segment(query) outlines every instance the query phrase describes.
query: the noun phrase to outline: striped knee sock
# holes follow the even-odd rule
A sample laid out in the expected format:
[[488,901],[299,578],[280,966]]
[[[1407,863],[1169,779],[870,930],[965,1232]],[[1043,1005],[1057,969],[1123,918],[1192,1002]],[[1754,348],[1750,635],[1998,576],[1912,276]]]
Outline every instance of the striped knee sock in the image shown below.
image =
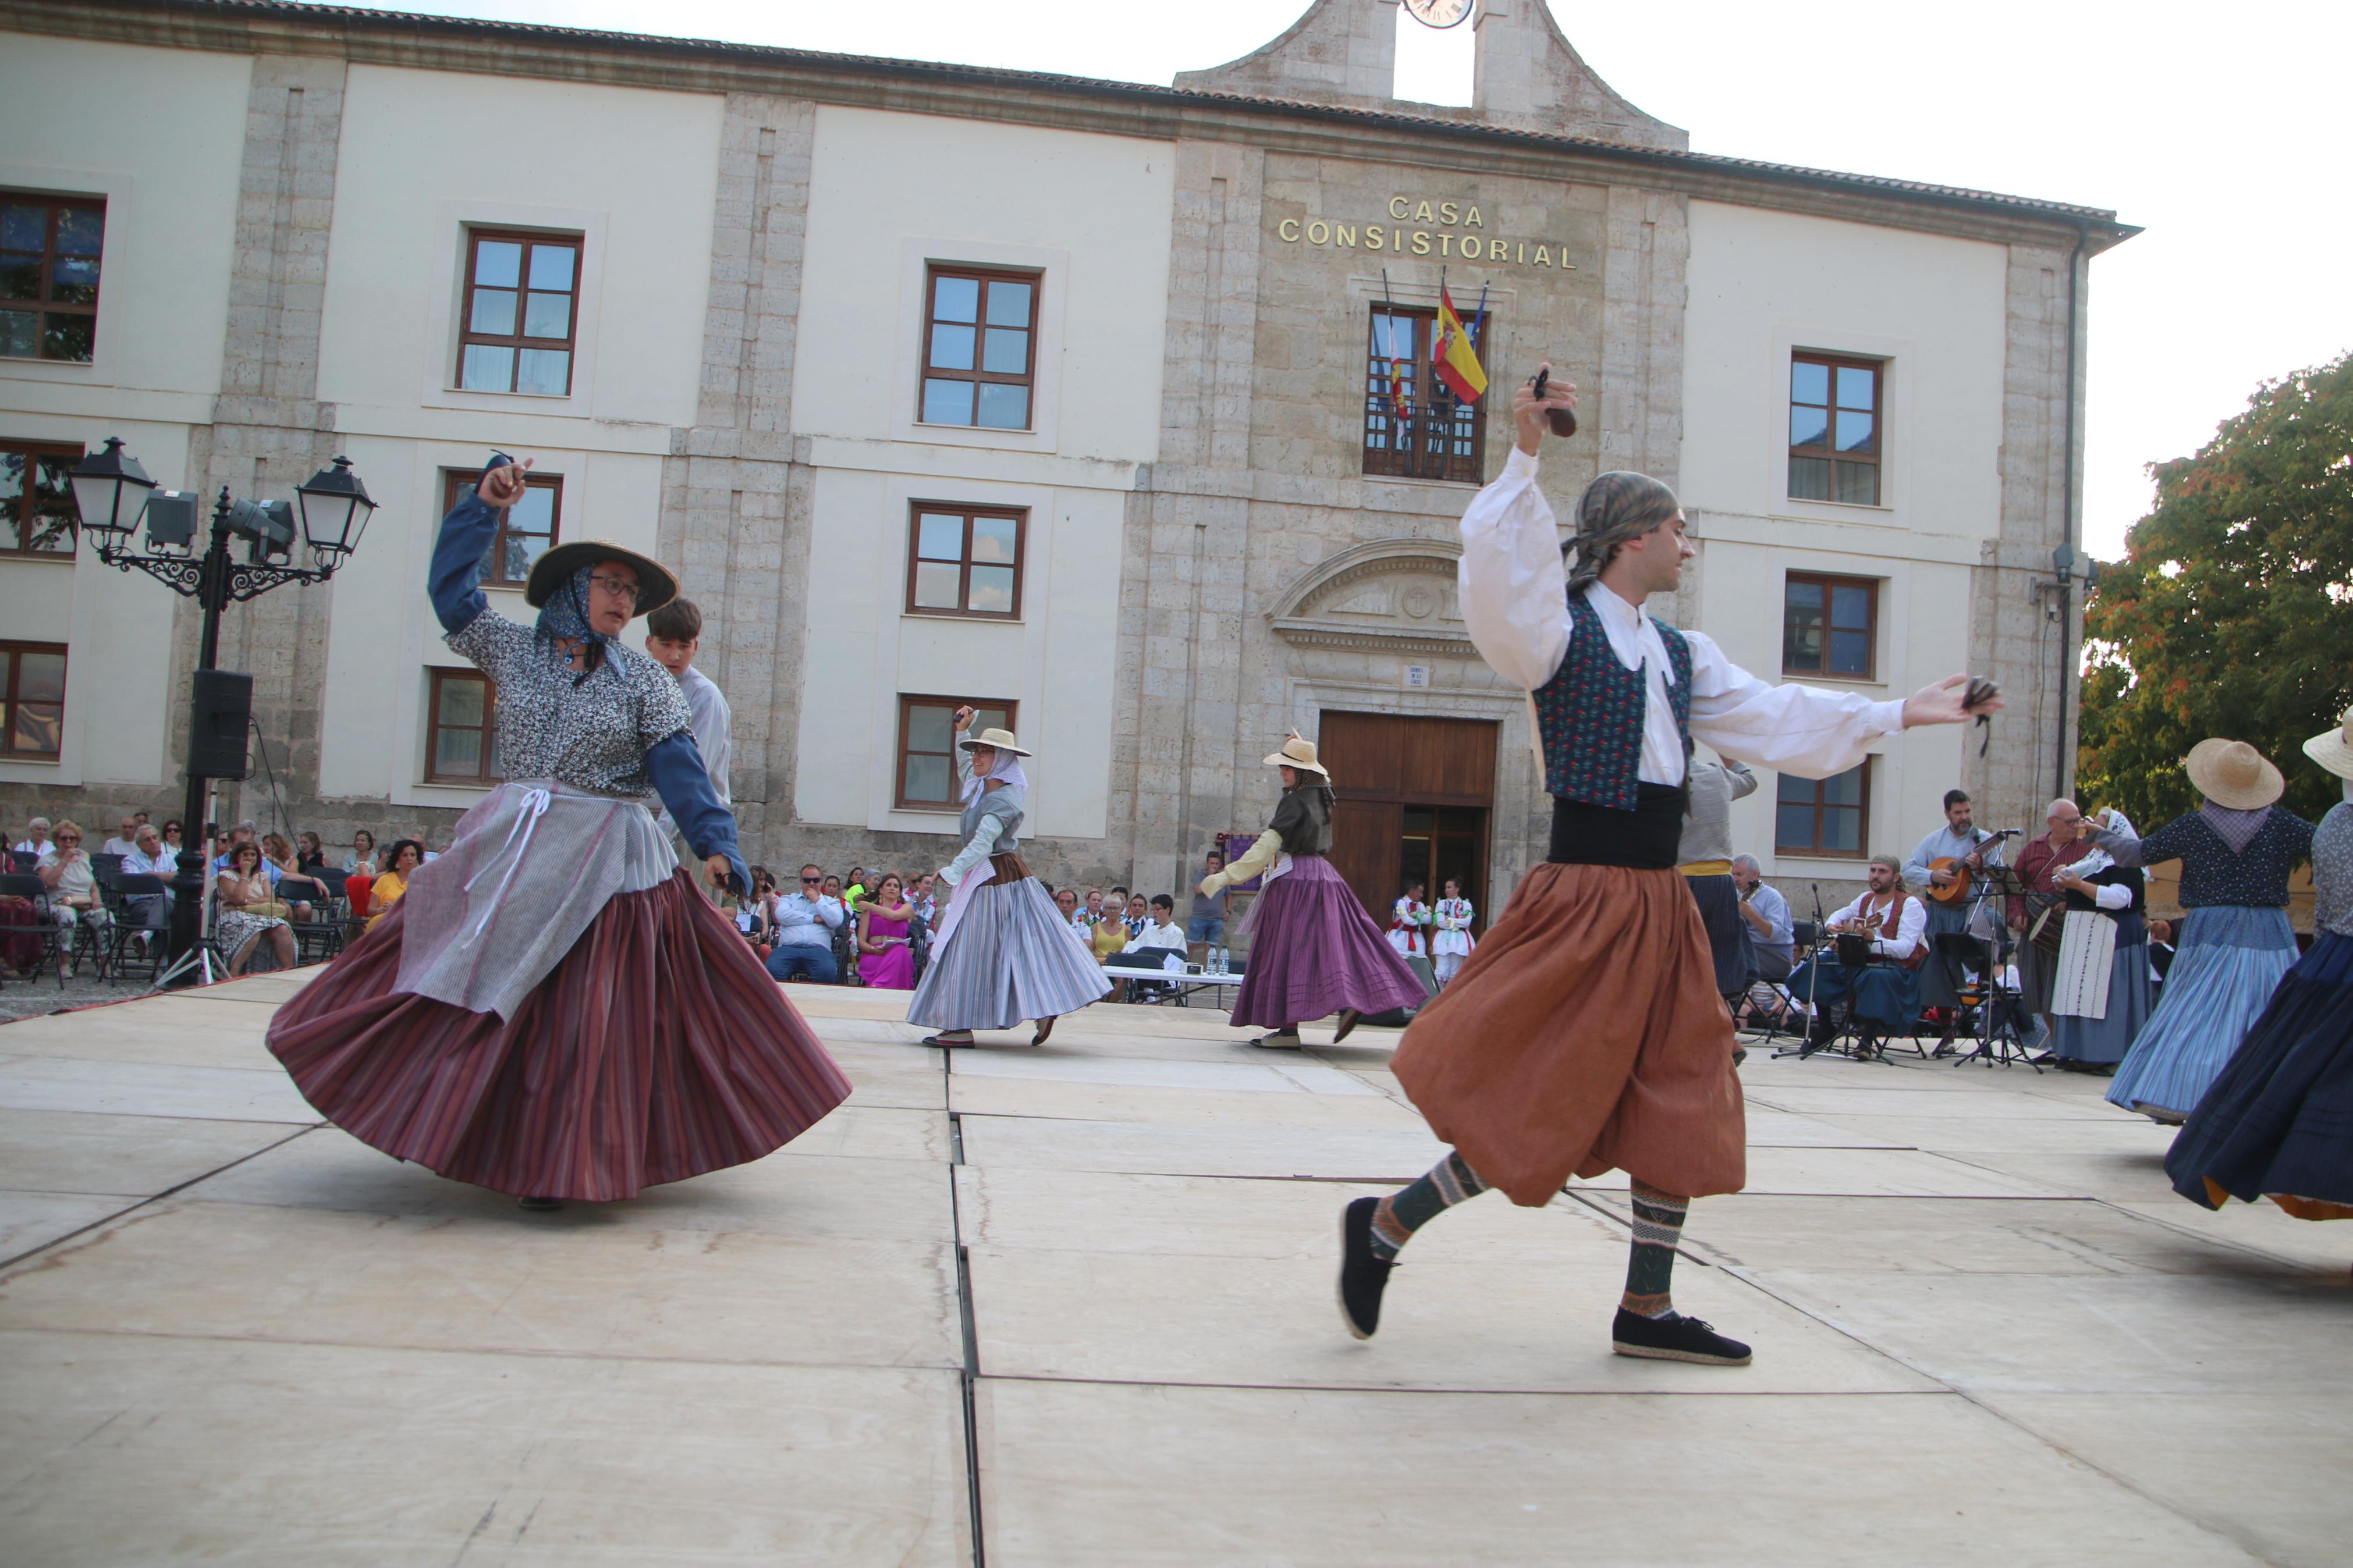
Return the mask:
[[1662,1319],[1674,1316],[1670,1291],[1672,1272],[1681,1231],[1689,1209],[1689,1198],[1665,1194],[1636,1181],[1631,1187],[1633,1212],[1632,1241],[1622,1309],[1645,1318]]
[[1392,1260],[1414,1232],[1445,1209],[1486,1191],[1487,1185],[1457,1152],[1450,1152],[1446,1159],[1403,1189],[1381,1201],[1372,1218],[1371,1246],[1376,1257]]

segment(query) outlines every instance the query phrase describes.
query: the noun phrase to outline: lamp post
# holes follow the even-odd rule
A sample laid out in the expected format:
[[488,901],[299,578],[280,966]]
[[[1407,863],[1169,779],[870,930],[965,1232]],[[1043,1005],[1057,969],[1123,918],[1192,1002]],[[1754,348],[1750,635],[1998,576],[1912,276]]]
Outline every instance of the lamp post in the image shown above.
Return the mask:
[[[161,490],[118,438],[109,438],[101,451],[86,457],[70,475],[82,530],[93,540],[100,561],[127,573],[136,567],[198,602],[203,616],[196,670],[215,669],[222,615],[228,604],[248,600],[284,584],[326,582],[355,550],[375,506],[346,458],[339,457],[296,490],[296,508],[281,500],[239,501],[224,486],[214,504],[209,541],[199,555],[195,536],[198,498],[191,493]],[[197,738],[192,719],[183,845],[178,854],[169,941],[174,975],[199,948],[209,846],[203,841],[209,779],[195,767]],[[292,566],[296,510],[312,564]],[[148,524],[148,552],[132,549],[131,537],[143,513]],[[232,535],[249,541],[245,562],[232,558]]]

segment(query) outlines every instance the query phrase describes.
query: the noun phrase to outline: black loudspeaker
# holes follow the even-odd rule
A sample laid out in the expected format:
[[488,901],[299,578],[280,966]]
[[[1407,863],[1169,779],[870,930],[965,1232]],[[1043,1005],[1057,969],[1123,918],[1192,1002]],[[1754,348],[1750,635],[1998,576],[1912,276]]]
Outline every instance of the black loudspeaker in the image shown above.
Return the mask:
[[249,674],[216,670],[196,671],[192,708],[189,773],[212,779],[243,779],[249,774],[247,741],[250,721],[253,678]]

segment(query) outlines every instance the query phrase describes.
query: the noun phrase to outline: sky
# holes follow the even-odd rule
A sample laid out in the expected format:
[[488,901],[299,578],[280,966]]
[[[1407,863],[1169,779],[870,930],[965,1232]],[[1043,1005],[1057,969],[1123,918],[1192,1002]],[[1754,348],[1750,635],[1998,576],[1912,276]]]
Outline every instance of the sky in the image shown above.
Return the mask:
[[[1803,6],[1685,0],[1668,7],[1551,0],[1561,30],[1602,79],[1646,112],[1689,130],[1694,151],[1965,186],[2115,210],[2147,231],[2095,260],[2091,270],[2084,541],[2092,554],[2113,559],[2153,496],[2147,465],[2191,453],[2263,383],[2334,359],[2353,348],[2353,291],[2345,282],[2353,213],[2327,156],[2343,157],[2345,64],[2353,55],[2353,5],[2344,0],[2243,0],[2228,7],[2159,0],[2045,0],[2034,6],[1896,5],[1885,0],[1814,0]],[[1031,69],[1155,83],[1240,56],[1273,37],[1305,10],[1305,0],[415,0],[379,7]],[[1468,101],[1470,26],[1439,34],[1407,21],[1400,28],[1399,94],[1434,102]]]

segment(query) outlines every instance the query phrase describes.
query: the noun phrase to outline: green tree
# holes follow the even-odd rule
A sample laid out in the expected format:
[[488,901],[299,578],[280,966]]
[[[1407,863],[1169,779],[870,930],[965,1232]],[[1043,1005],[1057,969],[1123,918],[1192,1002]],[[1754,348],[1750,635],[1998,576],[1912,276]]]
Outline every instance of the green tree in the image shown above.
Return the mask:
[[2078,794],[2083,805],[2116,805],[2146,830],[2199,805],[2180,762],[2196,742],[2212,735],[2251,742],[2285,773],[2284,805],[2313,821],[2341,795],[2337,783],[2302,757],[2301,740],[2337,722],[2353,691],[2353,355],[2267,384],[2193,456],[2154,465],[2156,508],[2128,531],[2126,561],[2105,568],[2088,605]]

